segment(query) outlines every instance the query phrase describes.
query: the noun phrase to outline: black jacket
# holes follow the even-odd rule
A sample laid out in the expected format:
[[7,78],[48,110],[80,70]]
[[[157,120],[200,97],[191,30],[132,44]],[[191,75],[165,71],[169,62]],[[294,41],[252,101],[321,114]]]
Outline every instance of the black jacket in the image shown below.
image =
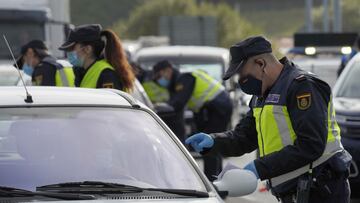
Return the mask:
[[32,75],[32,81],[34,85],[39,86],[56,86],[55,79],[56,72],[58,68],[62,68],[62,65],[56,62],[56,58],[55,58],[51,56],[45,56],[41,61],[34,69],[34,71]]
[[174,69],[173,70],[173,74],[168,88],[170,95],[170,99],[167,103],[172,106],[176,112],[179,112],[183,110],[191,97],[195,86],[195,77],[193,77],[191,73],[185,73],[181,74],[181,73]]

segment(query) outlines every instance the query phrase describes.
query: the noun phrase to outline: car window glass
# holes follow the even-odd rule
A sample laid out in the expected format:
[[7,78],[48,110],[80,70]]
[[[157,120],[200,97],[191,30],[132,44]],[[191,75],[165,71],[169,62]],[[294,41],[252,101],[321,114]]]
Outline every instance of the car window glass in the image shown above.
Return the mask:
[[215,79],[219,81],[223,81],[221,80],[222,74],[222,65],[220,64],[180,64],[179,67],[180,72],[192,72],[196,70],[200,70],[204,71]]
[[16,108],[0,109],[0,185],[34,190],[36,186],[64,182],[83,181],[87,180],[112,182],[143,187],[186,189],[206,191],[201,179],[183,153],[166,132],[154,119],[151,115],[144,111],[118,108],[64,108]]
[[360,98],[360,84],[359,80],[360,76],[360,64],[359,62],[355,63],[357,62],[351,64],[353,65],[347,68],[349,68],[349,71],[343,73],[347,75],[342,76],[345,78],[342,80],[342,84],[339,87],[339,91],[338,91],[336,96],[339,97],[358,98]]

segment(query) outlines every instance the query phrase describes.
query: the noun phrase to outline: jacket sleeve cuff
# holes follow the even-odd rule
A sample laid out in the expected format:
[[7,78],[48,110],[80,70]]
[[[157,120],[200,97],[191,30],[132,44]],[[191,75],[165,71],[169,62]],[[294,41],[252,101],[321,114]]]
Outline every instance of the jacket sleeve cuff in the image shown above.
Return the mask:
[[216,138],[221,135],[218,134],[224,134],[222,133],[211,133],[213,134],[208,134],[213,138],[214,142],[214,145],[210,148],[203,148],[205,149],[201,152],[199,153],[204,156],[219,154],[217,153],[219,153],[217,149],[218,148],[217,145]]
[[254,162],[256,169],[258,173],[260,179],[263,180],[269,179],[269,169],[267,169],[266,165],[263,164],[260,159],[255,159]]

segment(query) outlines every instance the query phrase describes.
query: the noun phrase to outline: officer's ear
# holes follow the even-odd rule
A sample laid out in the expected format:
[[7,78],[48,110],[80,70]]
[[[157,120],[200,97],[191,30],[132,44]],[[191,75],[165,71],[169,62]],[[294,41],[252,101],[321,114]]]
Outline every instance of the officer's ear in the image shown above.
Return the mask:
[[266,63],[265,59],[262,58],[258,58],[254,60],[254,63],[261,68],[262,71],[265,72],[265,68],[267,63]]

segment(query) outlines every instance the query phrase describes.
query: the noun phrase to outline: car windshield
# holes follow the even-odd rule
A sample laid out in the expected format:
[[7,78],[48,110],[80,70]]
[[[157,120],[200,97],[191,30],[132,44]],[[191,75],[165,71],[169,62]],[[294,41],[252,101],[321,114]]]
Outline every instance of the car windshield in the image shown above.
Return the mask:
[[359,80],[360,74],[360,61],[354,61],[354,63],[352,63],[350,67],[347,67],[348,71],[347,71],[342,74],[345,74],[340,82],[341,82],[338,87],[338,91],[337,91],[335,96],[338,97],[358,98],[360,98],[360,84]]
[[206,191],[204,183],[183,153],[173,140],[155,119],[146,111],[123,108],[77,107],[41,107],[36,108],[0,108],[0,186],[15,187],[34,191],[37,186],[64,182],[95,181],[110,182],[148,188],[188,189],[202,191]]

